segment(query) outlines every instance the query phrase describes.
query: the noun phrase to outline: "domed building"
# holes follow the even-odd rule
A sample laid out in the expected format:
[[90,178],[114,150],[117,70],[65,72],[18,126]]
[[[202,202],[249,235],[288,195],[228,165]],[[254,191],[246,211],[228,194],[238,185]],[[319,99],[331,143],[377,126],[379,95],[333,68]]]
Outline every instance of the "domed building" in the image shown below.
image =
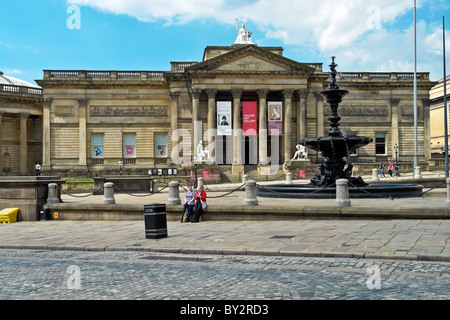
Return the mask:
[[42,89],[35,85],[19,79],[6,75],[0,71],[0,175],[35,175],[35,164],[41,161],[42,157],[42,120],[43,116],[42,99]]

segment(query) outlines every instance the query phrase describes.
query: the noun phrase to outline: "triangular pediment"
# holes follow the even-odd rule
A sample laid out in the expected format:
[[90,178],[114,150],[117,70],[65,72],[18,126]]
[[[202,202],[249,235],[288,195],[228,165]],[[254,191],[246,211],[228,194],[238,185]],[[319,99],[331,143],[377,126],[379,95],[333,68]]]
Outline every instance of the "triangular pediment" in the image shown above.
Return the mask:
[[224,72],[231,73],[236,72],[240,73],[244,72],[249,73],[266,73],[271,72],[280,73],[313,73],[315,69],[306,65],[284,57],[280,55],[261,48],[255,45],[244,45],[246,46],[239,47],[226,53],[187,68],[187,71],[195,73],[196,72]]

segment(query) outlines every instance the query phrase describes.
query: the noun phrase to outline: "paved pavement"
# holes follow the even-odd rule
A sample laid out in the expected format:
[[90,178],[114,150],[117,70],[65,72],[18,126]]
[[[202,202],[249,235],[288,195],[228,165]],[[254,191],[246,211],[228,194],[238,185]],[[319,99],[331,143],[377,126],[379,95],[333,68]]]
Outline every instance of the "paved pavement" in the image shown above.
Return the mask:
[[[283,220],[279,219],[260,221],[241,220],[237,221],[203,221],[199,223],[181,223],[177,221],[167,221],[168,236],[160,239],[146,239],[144,220],[135,221],[54,221],[20,222],[9,224],[0,224],[0,248],[90,250],[103,251],[122,250],[182,253],[195,253],[300,256],[369,258],[446,261],[450,263],[450,219],[370,219],[362,218],[328,219],[312,218]],[[352,199],[352,208],[376,208],[381,211],[393,210],[397,207],[422,209],[425,215],[430,208],[440,208],[445,206],[445,188],[433,195],[422,198],[387,200],[381,199]],[[282,209],[282,205],[309,206],[334,206],[334,199],[322,200],[258,198],[260,207],[271,207],[276,206]],[[138,203],[166,202],[168,194],[163,192],[149,197],[140,197],[124,194],[116,194],[116,203]],[[208,199],[209,204],[230,204],[242,201],[244,192],[236,192],[225,197]],[[73,197],[65,195],[63,198],[66,203],[101,203],[103,196]],[[217,186],[209,186],[213,191]],[[208,195],[217,194],[211,191]]]

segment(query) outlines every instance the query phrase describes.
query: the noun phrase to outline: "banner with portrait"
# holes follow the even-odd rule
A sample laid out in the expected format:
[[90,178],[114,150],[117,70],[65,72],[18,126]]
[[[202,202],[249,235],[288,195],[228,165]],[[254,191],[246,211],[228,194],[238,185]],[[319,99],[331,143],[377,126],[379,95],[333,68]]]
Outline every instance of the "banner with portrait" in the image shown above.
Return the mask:
[[279,136],[283,135],[282,113],[282,102],[268,102],[268,135],[275,135]]
[[231,101],[218,101],[216,106],[217,112],[217,135],[225,135],[227,136],[232,135],[232,105]]

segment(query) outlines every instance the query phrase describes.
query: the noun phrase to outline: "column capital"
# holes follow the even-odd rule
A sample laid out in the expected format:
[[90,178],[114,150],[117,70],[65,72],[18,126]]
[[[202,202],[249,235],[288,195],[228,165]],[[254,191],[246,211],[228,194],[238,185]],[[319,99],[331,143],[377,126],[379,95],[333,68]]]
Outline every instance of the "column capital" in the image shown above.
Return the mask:
[[179,97],[180,93],[179,91],[169,91],[169,96],[171,101],[173,102],[177,102]]
[[42,101],[44,107],[50,108],[53,100],[52,98],[43,98]]
[[399,103],[401,99],[399,98],[391,98],[390,101],[391,107],[398,107]]
[[79,107],[85,107],[83,108],[87,107],[88,101],[90,99],[84,98],[78,98],[77,100],[79,104]]
[[232,89],[231,92],[233,96],[233,98],[237,99],[240,98],[241,98],[243,91],[242,89]]
[[191,98],[194,99],[199,99],[201,93],[201,89],[192,89],[191,94]]
[[22,120],[27,120],[30,115],[29,113],[19,113],[18,116],[19,119]]
[[304,90],[299,90],[299,94],[301,99],[307,99],[308,96],[310,91],[309,89],[302,89]]
[[292,99],[292,95],[294,94],[295,90],[293,89],[284,89],[282,92],[283,95],[285,99]]
[[429,108],[431,103],[430,99],[426,98],[423,98],[422,100],[422,104],[424,108]]
[[214,99],[218,91],[219,90],[212,88],[208,88],[210,89],[206,89],[206,93],[208,97],[208,99]]
[[315,92],[315,93],[317,101],[319,102],[323,101],[324,98],[322,94],[318,91]]
[[270,90],[268,89],[257,89],[257,93],[260,99],[266,99],[268,94]]

